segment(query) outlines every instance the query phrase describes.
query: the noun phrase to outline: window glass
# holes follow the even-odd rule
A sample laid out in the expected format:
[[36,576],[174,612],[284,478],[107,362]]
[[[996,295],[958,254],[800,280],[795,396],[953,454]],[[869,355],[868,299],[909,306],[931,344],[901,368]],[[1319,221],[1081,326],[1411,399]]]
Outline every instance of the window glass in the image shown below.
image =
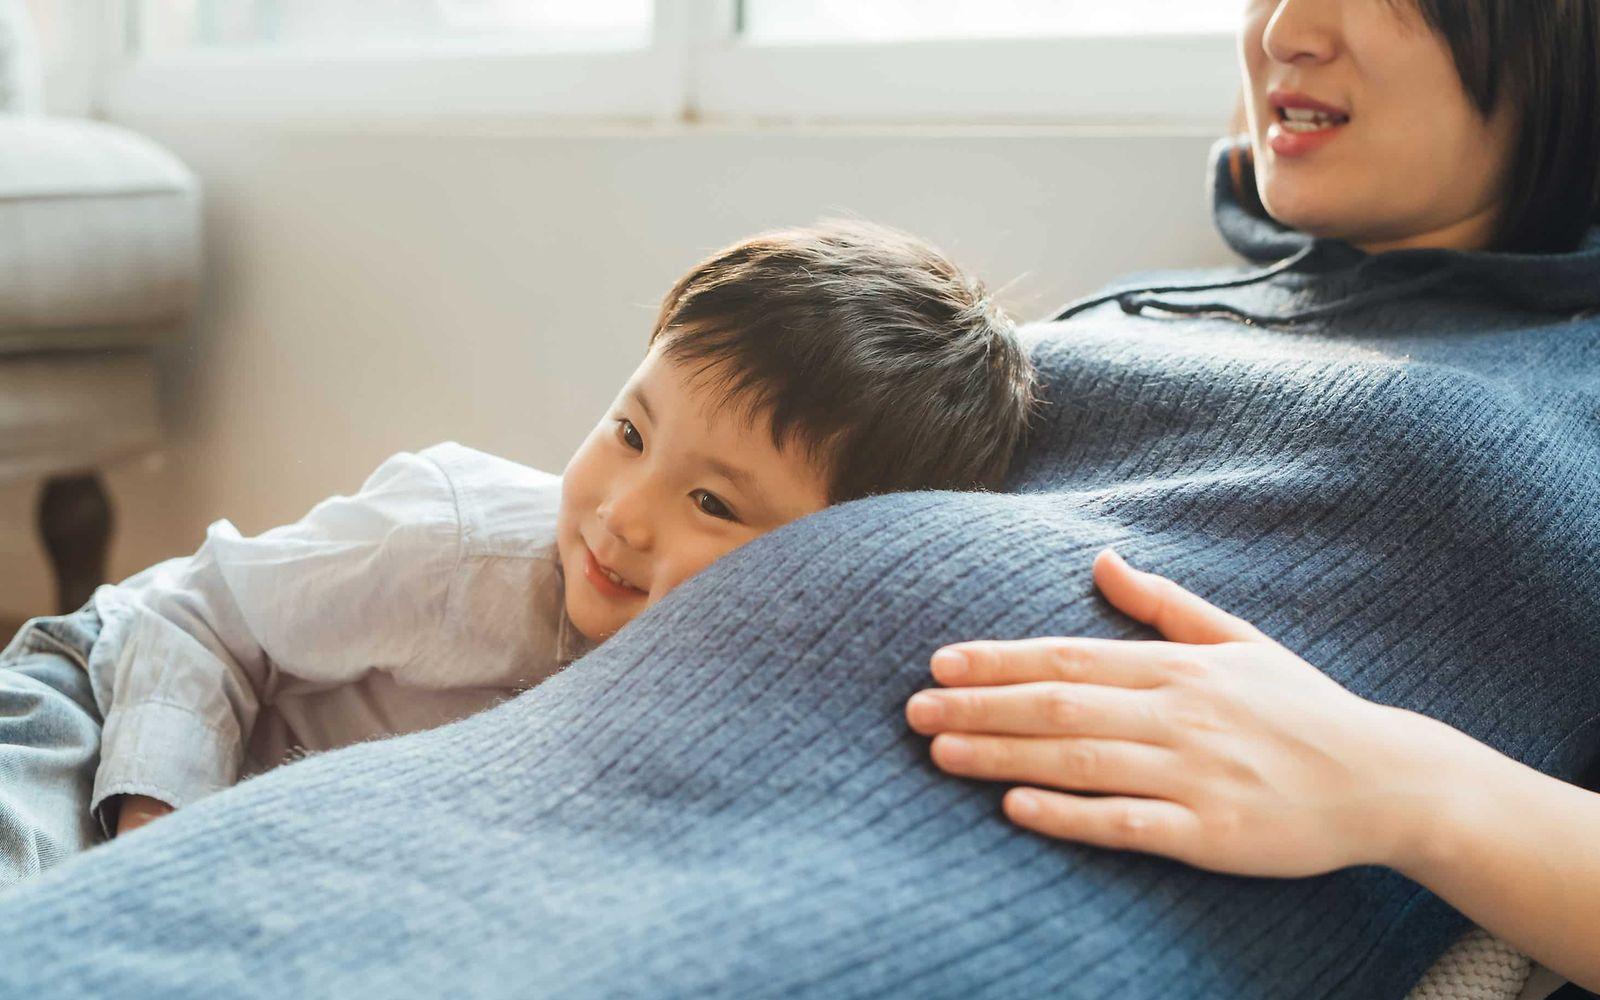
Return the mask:
[[1234,30],[1242,11],[1242,0],[866,0],[740,0],[740,26],[746,40],[764,44],[801,44],[815,42],[876,42],[968,38],[1014,38],[1143,34],[1227,33]]
[[367,49],[511,48],[522,50],[611,50],[643,47],[650,43],[653,0],[140,0],[138,34],[142,51],[160,52],[194,48],[258,48],[346,52]]
[[24,0],[23,8],[29,18],[29,24],[42,51],[47,58],[60,57],[65,51],[71,28],[70,20],[72,12],[67,8],[63,0]]

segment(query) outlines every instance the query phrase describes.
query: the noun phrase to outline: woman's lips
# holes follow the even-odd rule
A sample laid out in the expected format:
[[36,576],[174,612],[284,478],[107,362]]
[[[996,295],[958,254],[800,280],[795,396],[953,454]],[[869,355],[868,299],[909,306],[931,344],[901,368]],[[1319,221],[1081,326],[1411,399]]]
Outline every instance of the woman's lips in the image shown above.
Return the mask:
[[1320,148],[1337,137],[1351,119],[1346,110],[1294,91],[1278,88],[1269,93],[1267,102],[1272,118],[1266,133],[1267,144],[1278,156],[1291,158],[1304,156]]
[[584,572],[585,578],[601,595],[613,600],[625,600],[638,599],[646,596],[645,592],[637,588],[616,583],[609,577],[588,546],[584,544],[586,558]]
[[1267,93],[1267,104],[1276,112],[1292,109],[1297,109],[1319,113],[1332,117],[1348,118],[1349,114],[1347,109],[1316,99],[1300,92],[1277,86]]
[[1268,127],[1266,135],[1268,145],[1278,157],[1293,158],[1305,156],[1321,148],[1338,137],[1345,124],[1337,123],[1311,131],[1292,131],[1281,121],[1275,121]]

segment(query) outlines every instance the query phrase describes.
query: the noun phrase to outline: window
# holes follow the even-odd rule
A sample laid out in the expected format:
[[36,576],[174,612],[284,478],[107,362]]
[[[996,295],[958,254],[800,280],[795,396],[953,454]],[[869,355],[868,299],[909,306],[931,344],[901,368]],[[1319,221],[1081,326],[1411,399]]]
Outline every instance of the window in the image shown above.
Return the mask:
[[1242,0],[742,0],[737,9],[738,32],[732,44],[708,49],[699,63],[697,100],[702,114],[798,120],[937,122],[1068,122],[1145,123],[1219,128],[1231,110],[1238,87],[1232,37]]
[[674,45],[662,45],[657,10],[680,0],[124,0],[126,49],[107,75],[103,102],[110,114],[282,119],[409,120],[448,117],[549,117],[656,119],[676,113],[682,60]]
[[188,48],[256,48],[344,53],[366,49],[415,50],[441,47],[504,48],[543,51],[598,51],[645,48],[651,42],[652,0],[427,0],[407,2],[360,0],[149,0],[140,7],[136,27],[138,48],[145,53],[171,52]]
[[127,39],[127,51],[106,76],[104,102],[112,114],[298,118],[581,117],[646,121],[962,123],[1139,123],[1216,128],[1229,116],[1237,86],[1231,32],[1240,0],[305,0],[124,0],[127,22],[105,33]]
[[886,42],[935,39],[977,39],[1098,36],[1136,34],[1232,33],[1241,9],[1239,0],[936,0],[745,0],[741,7],[741,28],[746,40],[764,44],[835,42]]

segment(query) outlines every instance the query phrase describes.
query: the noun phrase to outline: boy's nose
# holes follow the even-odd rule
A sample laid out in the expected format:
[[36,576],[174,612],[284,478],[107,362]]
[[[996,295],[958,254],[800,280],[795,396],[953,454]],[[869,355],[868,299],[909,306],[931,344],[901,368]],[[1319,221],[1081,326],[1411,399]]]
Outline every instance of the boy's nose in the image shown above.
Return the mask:
[[637,491],[613,496],[602,502],[597,511],[602,527],[609,533],[621,540],[626,546],[637,551],[648,550],[651,540],[651,534],[645,498]]

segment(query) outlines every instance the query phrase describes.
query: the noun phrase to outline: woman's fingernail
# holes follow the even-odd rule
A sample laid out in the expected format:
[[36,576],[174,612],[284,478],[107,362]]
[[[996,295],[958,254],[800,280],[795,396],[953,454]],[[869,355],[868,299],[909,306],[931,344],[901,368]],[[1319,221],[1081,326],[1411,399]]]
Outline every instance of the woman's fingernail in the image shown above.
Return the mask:
[[963,678],[967,675],[969,668],[969,661],[966,654],[954,649],[946,648],[935,652],[931,658],[930,664],[945,680],[958,680]]
[[940,754],[946,764],[953,767],[962,768],[971,764],[974,757],[973,747],[969,741],[960,737],[948,736],[940,736],[937,741]]
[[916,724],[923,727],[931,727],[936,726],[942,721],[943,707],[940,700],[937,696],[923,692],[913,696],[909,703],[909,710],[912,721]]
[[1036,817],[1040,811],[1040,804],[1037,796],[1027,791],[1016,791],[1009,796],[1012,815],[1018,819],[1025,820],[1030,820]]

